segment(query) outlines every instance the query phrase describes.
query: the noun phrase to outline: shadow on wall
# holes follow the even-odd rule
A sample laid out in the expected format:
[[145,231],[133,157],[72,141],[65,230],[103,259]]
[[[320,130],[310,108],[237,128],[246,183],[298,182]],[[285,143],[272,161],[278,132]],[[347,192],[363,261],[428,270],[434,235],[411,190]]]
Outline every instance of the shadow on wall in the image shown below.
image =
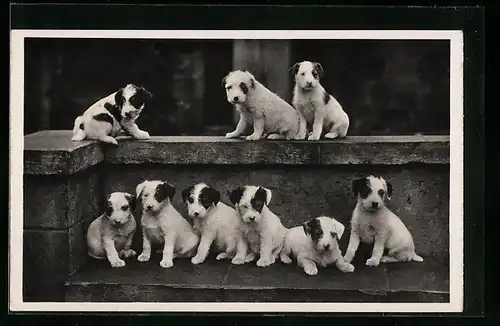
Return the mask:
[[[138,121],[142,129],[148,130],[151,135],[185,135],[222,134],[234,128],[232,107],[226,102],[225,94],[220,82],[225,74],[232,69],[233,40],[163,40],[83,39],[25,39],[25,134],[46,129],[72,129],[74,118],[96,101],[128,83],[135,83],[144,86],[154,94],[154,100]],[[416,41],[314,40],[292,40],[291,45],[291,63],[306,60],[322,62],[325,72],[322,83],[329,93],[336,97],[351,117],[350,135],[385,135],[422,133],[449,134],[449,70],[450,56],[449,41]],[[292,76],[288,76],[290,83],[292,89]]]

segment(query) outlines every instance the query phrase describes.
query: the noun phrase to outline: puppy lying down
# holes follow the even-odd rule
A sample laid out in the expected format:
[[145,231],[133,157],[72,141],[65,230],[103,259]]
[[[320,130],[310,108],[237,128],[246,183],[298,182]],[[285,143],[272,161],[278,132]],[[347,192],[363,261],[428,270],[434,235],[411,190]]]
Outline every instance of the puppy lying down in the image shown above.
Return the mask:
[[280,256],[281,261],[286,264],[292,263],[291,255],[297,260],[298,266],[302,267],[307,275],[316,275],[318,272],[317,264],[321,267],[326,267],[333,264],[341,271],[345,273],[349,273],[354,271],[354,266],[344,260],[338,245],[338,240],[342,237],[344,230],[344,226],[339,222],[333,218],[322,216],[309,220],[302,225],[290,229],[286,236],[284,246]]
[[126,258],[135,256],[136,252],[131,249],[132,242],[136,229],[136,222],[132,212],[135,207],[135,198],[130,194],[122,192],[114,192],[109,195],[106,202],[106,208],[105,212],[91,223],[87,231],[87,243],[89,256],[98,259],[103,259],[107,258],[112,267],[122,267],[126,265],[125,261],[121,258]]

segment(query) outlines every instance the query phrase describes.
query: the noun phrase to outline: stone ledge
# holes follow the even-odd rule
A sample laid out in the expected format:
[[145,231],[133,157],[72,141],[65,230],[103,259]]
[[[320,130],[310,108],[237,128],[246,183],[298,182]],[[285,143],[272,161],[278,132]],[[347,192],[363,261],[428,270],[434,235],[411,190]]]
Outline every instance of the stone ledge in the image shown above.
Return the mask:
[[[107,261],[91,261],[66,282],[66,300],[75,302],[90,301],[126,301],[173,302],[177,301],[204,302],[346,302],[424,302],[445,302],[449,300],[449,270],[446,265],[430,257],[425,257],[426,261],[422,263],[402,263],[396,266],[382,265],[377,268],[366,267],[362,261],[355,261],[356,271],[351,274],[343,274],[334,267],[319,270],[319,274],[313,277],[306,275],[295,263],[286,266],[280,262],[266,268],[260,268],[252,264],[240,266],[233,266],[227,261],[215,261],[212,257],[200,265],[192,265],[188,259],[177,259],[172,269],[162,269],[159,265],[160,255],[153,255],[149,263],[139,263],[134,259],[129,259],[123,269],[112,269]],[[393,268],[398,269],[395,274],[390,273]]]
[[73,174],[105,160],[114,164],[138,164],[147,163],[172,164],[269,164],[308,165],[312,164],[333,165],[364,164],[397,165],[412,163],[435,164],[449,164],[449,136],[353,136],[338,140],[306,141],[274,141],[266,140],[251,142],[240,139],[226,139],[221,136],[200,137],[196,136],[156,136],[147,141],[139,141],[120,137],[118,147],[99,144],[94,141],[71,142],[71,131],[67,130],[43,131],[25,136],[24,153],[24,173],[29,174]]

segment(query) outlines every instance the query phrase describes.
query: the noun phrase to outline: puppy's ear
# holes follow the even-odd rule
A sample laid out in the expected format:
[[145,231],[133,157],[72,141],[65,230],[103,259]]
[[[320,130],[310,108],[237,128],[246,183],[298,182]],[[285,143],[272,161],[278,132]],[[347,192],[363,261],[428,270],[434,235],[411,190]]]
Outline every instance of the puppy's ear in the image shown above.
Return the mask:
[[149,181],[143,181],[143,182],[137,185],[136,190],[136,198],[139,198],[141,196],[142,192],[146,186],[148,182]]
[[260,188],[265,190],[266,194],[266,198],[265,201],[267,206],[268,206],[271,200],[272,196],[272,192],[271,190],[264,187],[260,187]]
[[311,234],[311,230],[310,221],[306,221],[308,222],[304,222],[302,226],[303,226],[304,233],[307,235],[310,235]]
[[223,77],[221,84],[222,87],[225,88],[226,80],[227,82],[228,75],[227,75]]
[[366,185],[366,178],[364,177],[362,178],[361,178],[353,180],[352,184],[352,188],[354,196],[357,196],[360,192],[362,188]]
[[153,95],[147,90],[143,87],[139,87],[139,90],[143,99],[143,100],[145,103],[150,102],[153,97]]
[[313,62],[313,64],[312,62],[314,70],[317,72],[318,76],[318,78],[321,78],[322,77],[324,72],[323,68],[321,64],[317,62]]
[[208,187],[208,195],[209,199],[213,202],[214,205],[217,205],[220,200],[220,192],[216,189],[212,187]]
[[392,190],[393,192],[392,184],[390,182],[386,181],[385,180],[387,190],[386,193],[387,199],[390,200],[392,196]]
[[291,73],[295,76],[297,73],[300,67],[300,62],[298,62],[296,63],[288,69],[289,72],[293,72]]
[[341,239],[345,229],[345,226],[341,223],[336,220],[337,219],[331,218],[333,222],[334,230],[333,230],[337,235],[339,240],[340,239]]
[[251,77],[250,80],[250,86],[253,90],[255,87],[256,81],[254,77]]
[[128,193],[125,193],[125,197],[129,203],[130,209],[133,212],[135,210],[136,206],[136,198],[132,195]]
[[181,191],[181,195],[183,202],[186,202],[192,191],[194,187],[195,186],[191,186],[186,188]]
[[119,107],[122,107],[124,103],[123,88],[120,88],[115,94],[114,99],[115,97],[115,105]]
[[162,182],[158,187],[160,187],[164,193],[170,200],[171,201],[173,200],[175,193],[175,187],[172,185],[166,182]]
[[110,200],[111,195],[108,195],[106,199],[105,206],[105,213],[107,217],[111,216],[113,212],[113,208],[112,204]]
[[235,205],[240,202],[244,192],[244,189],[241,187],[239,187],[229,192],[229,198],[232,204]]

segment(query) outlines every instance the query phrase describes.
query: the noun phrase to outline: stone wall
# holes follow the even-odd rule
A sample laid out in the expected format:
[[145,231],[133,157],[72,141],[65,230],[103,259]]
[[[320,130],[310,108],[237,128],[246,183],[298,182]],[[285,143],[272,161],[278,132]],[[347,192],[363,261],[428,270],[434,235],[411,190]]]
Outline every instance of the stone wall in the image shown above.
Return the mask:
[[[351,185],[352,179],[369,174],[379,174],[392,183],[395,192],[389,206],[404,222],[413,234],[418,252],[423,256],[433,256],[446,264],[449,258],[449,136],[350,137],[334,141],[270,141],[250,142],[213,137],[153,137],[148,141],[136,141],[121,139],[117,148],[90,141],[71,142],[71,131],[44,131],[25,136],[24,162],[24,298],[28,301],[61,301],[64,281],[86,262],[85,233],[88,224],[102,212],[104,195],[114,191],[126,191],[134,194],[136,184],[146,179],[164,179],[175,185],[178,190],[173,204],[185,215],[185,208],[178,195],[183,188],[200,181],[211,184],[222,192],[222,202],[230,204],[226,192],[239,185],[256,184],[266,186],[274,192],[269,208],[281,217],[287,228],[322,214],[334,216],[348,227],[345,235],[349,234],[348,222],[355,203]],[[341,249],[346,249],[347,236],[341,240]],[[133,243],[140,247],[140,231]]]

